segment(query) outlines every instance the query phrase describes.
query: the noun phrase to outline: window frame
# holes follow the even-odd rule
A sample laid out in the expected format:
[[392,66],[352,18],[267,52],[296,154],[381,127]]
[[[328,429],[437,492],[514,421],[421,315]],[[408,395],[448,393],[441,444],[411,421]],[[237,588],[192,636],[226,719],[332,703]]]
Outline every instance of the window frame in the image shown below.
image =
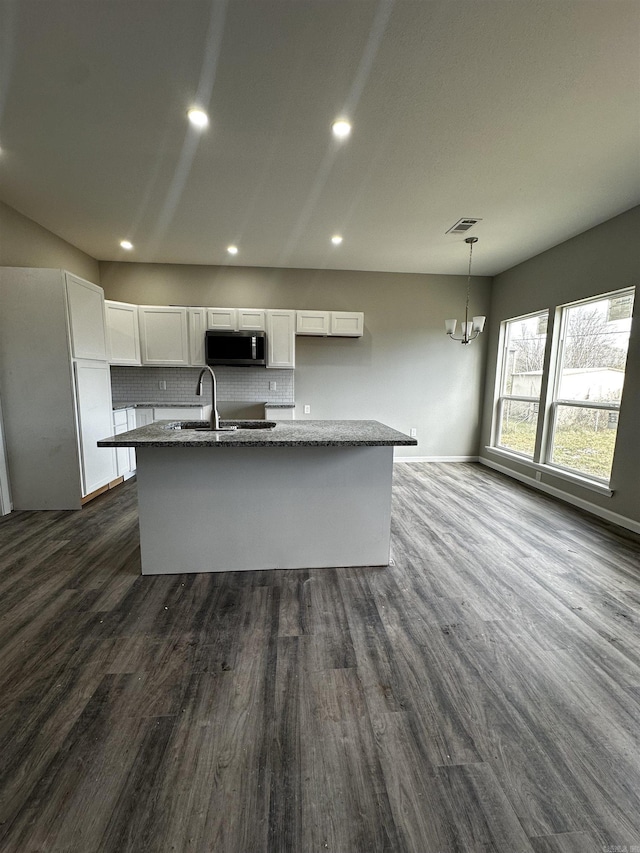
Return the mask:
[[[619,416],[622,395],[618,402],[603,402],[584,400],[573,400],[558,396],[562,379],[569,312],[572,308],[612,299],[629,294],[633,294],[635,306],[635,287],[628,287],[559,305],[556,309],[556,326],[558,330],[553,359],[549,366],[550,380],[548,384],[548,400],[545,409],[546,426],[544,439],[541,444],[540,463],[547,467],[581,479],[587,480],[601,486],[609,487],[612,477],[599,477],[553,461],[553,455],[559,407],[568,407],[613,412]],[[626,360],[625,362],[625,379],[626,377]],[[622,391],[624,393],[624,381]]]
[[[536,449],[538,445],[541,417],[541,413],[544,418],[543,400],[544,378],[545,374],[544,367],[549,340],[549,329],[550,313],[547,308],[501,321],[500,327],[499,350],[501,352],[500,367],[496,374],[496,382],[494,398],[494,418],[491,434],[492,449],[511,454],[527,462],[536,462]],[[546,317],[547,323],[547,329],[541,377],[541,387],[540,394],[536,397],[525,395],[507,394],[503,392],[509,355],[508,342],[508,329],[510,325],[537,317]],[[538,404],[536,431],[536,436],[533,453],[529,454],[506,446],[499,443],[502,431],[502,422],[505,402],[513,402]]]
[[[540,479],[541,471],[609,496],[613,494],[611,487],[611,476],[603,478],[552,461],[556,431],[558,410],[562,406],[611,412],[615,412],[619,420],[624,383],[620,400],[603,402],[588,400],[571,400],[560,398],[558,393],[561,384],[569,308],[616,298],[629,294],[633,296],[634,311],[637,287],[630,286],[561,304],[549,309],[544,309],[502,320],[500,325],[494,394],[493,414],[488,451],[507,457],[536,470],[536,480]],[[509,395],[503,393],[508,352],[507,345],[507,331],[510,324],[545,315],[548,323],[541,382],[541,391],[539,399],[522,395]],[[501,430],[504,404],[506,400],[539,403],[539,407],[534,450],[532,456],[499,443]],[[612,469],[615,462],[615,445]],[[635,319],[632,310],[631,323]]]

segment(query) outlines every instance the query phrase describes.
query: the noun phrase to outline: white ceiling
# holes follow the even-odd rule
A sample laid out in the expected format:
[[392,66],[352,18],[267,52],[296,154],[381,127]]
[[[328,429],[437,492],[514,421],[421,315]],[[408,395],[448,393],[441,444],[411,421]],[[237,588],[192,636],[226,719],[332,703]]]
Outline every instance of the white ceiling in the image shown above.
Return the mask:
[[[228,0],[0,0],[0,199],[100,260],[377,270],[461,274],[469,258],[462,237],[444,233],[460,217],[479,217],[473,273],[492,275],[640,203],[640,2],[635,0]],[[210,110],[211,126],[200,135],[186,122],[186,110],[195,102]],[[354,123],[350,140],[339,144],[331,137],[330,122],[344,114]],[[117,245],[126,236],[136,245],[128,254]],[[241,250],[232,261],[225,248],[234,241]],[[329,242],[336,231],[345,237],[338,249]]]

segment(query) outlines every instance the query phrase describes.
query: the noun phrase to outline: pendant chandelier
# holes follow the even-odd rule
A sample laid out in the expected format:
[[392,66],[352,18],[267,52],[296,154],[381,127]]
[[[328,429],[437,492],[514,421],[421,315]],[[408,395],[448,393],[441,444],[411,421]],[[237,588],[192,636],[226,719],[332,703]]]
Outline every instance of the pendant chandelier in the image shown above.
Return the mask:
[[445,330],[447,335],[453,340],[460,342],[464,345],[468,344],[478,336],[483,330],[486,320],[486,316],[475,316],[469,322],[469,301],[473,244],[479,241],[477,237],[467,237],[464,242],[469,244],[469,262],[464,320],[461,325],[461,336],[455,336],[456,325],[457,323],[456,319],[449,319],[445,320]]

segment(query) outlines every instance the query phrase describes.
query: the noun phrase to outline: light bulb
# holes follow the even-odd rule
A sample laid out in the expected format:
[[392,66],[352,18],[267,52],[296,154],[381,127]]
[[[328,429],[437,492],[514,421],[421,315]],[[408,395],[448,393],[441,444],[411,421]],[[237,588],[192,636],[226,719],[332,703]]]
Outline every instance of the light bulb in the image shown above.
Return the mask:
[[187,114],[190,121],[194,126],[202,129],[208,126],[209,121],[208,115],[202,110],[195,108],[189,110]]
[[347,121],[343,119],[339,119],[334,121],[332,125],[332,130],[335,137],[339,139],[345,139],[350,135],[351,131],[351,124]]

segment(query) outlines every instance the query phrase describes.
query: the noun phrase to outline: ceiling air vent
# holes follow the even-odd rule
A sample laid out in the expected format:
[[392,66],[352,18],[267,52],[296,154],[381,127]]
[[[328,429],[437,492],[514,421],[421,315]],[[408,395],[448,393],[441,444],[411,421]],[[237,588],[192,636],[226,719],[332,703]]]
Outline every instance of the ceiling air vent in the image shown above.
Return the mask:
[[458,234],[465,233],[481,220],[480,218],[463,218],[459,220],[450,228],[444,233],[448,234]]

